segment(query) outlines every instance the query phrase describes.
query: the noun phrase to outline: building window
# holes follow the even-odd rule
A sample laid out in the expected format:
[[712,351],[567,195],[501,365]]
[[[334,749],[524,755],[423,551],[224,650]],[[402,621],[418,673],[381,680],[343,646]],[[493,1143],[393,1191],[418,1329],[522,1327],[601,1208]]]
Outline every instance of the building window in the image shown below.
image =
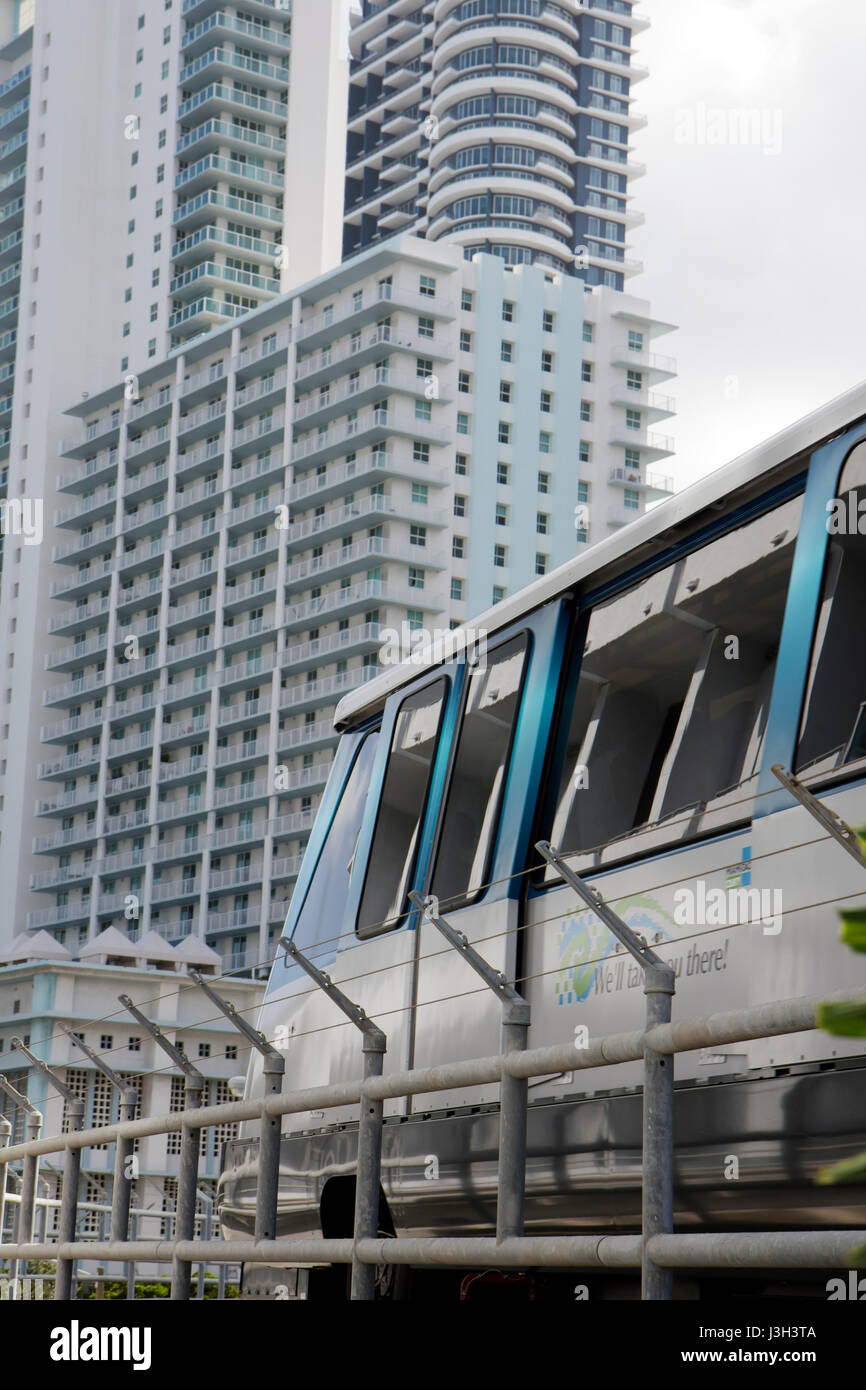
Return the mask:
[[160,218],[163,214],[164,203],[162,198],[155,200],[154,214],[156,218]]
[[550,519],[549,514],[538,511],[536,521],[536,530],[538,534],[545,535],[549,534],[549,525]]
[[581,441],[579,445],[579,461],[583,463],[589,463],[591,460],[591,446],[588,442]]
[[586,343],[592,343],[594,339],[594,325],[584,320],[582,334],[582,340]]
[[131,185],[129,191],[129,200],[134,200],[137,196],[137,185]]
[[413,461],[424,463],[429,463],[430,453],[430,447],[428,443],[417,440],[413,442]]
[[506,567],[507,548],[503,545],[494,545],[494,567]]
[[624,508],[638,510],[640,506],[640,494],[638,490],[626,488],[624,491]]
[[166,114],[168,107],[168,99],[167,94],[162,94],[160,98],[159,111],[160,114]]
[[511,425],[506,421],[500,421],[498,427],[498,443],[506,445],[510,443],[511,435],[510,436]]
[[420,338],[432,339],[434,336],[434,330],[435,324],[433,319],[428,317],[418,317],[418,334]]
[[545,350],[541,352],[541,370],[544,372],[549,373],[553,371],[553,364],[554,356],[552,352]]
[[430,421],[432,417],[432,406],[430,401],[417,399],[415,402],[415,419],[423,421]]
[[471,373],[461,370],[458,374],[458,390],[462,393],[471,393]]
[[578,481],[577,500],[579,504],[588,504],[589,500],[589,494],[590,490],[589,483],[585,481]]
[[130,287],[126,287],[124,294],[124,302],[130,302],[132,298],[132,290]]
[[640,411],[634,409],[626,408],[626,428],[632,430],[641,430],[642,416]]
[[433,374],[433,363],[432,359],[424,359],[420,357],[416,359],[416,378],[425,379]]
[[411,499],[413,503],[425,505],[428,503],[428,486],[424,484],[413,482],[411,488]]
[[424,588],[424,581],[425,571],[421,568],[410,566],[408,573],[408,587],[420,590]]
[[552,441],[552,436],[550,432],[546,431],[539,431],[539,452],[547,454],[551,453]]
[[132,1052],[137,1052],[141,1050],[141,1040],[139,1036],[129,1036],[128,1038],[127,1049]]
[[511,324],[514,320],[514,303],[510,301],[503,301],[502,306],[502,320]]
[[457,418],[456,433],[467,436],[470,432],[470,415],[458,411]]
[[158,317],[158,303],[156,302],[151,304],[150,309],[150,322],[155,322]]
[[163,149],[166,144],[167,133],[165,129],[161,129],[158,133],[158,148]]
[[542,553],[536,552],[535,559],[535,572],[536,576],[542,576],[547,573],[548,557]]
[[500,380],[499,398],[502,403],[511,403],[512,397],[513,383],[505,380]]
[[584,424],[592,421],[592,403],[582,399],[580,406],[580,419]]
[[461,295],[461,310],[465,312],[472,312],[474,307],[474,297],[472,292],[463,288]]
[[413,631],[421,630],[423,626],[423,610],[408,609],[406,613],[406,621],[409,628]]
[[507,463],[501,462],[497,462],[497,472],[496,476],[497,484],[501,486],[508,486],[510,479],[510,467]]
[[426,541],[427,527],[416,524],[410,524],[410,544],[421,547],[426,546]]
[[537,485],[539,493],[549,494],[551,490],[551,474],[543,471],[539,471]]
[[501,340],[501,347],[500,356],[502,362],[511,363],[513,360],[513,343],[506,340]]
[[543,312],[542,323],[543,331],[550,333],[554,332],[555,320],[555,315],[553,311],[545,310]]
[[588,383],[593,381],[593,366],[592,362],[586,361],[582,361],[581,366],[581,381]]
[[495,524],[499,526],[507,526],[509,522],[509,512],[508,508],[505,504],[497,503],[495,507]]
[[468,473],[468,456],[459,452],[455,457],[455,473],[459,476],[466,476]]
[[156,356],[157,346],[157,341],[155,338],[148,341],[148,357],[151,358]]
[[629,369],[627,372],[627,389],[634,391],[641,391],[643,386],[643,374],[638,371]]
[[643,351],[644,337],[643,333],[637,331],[629,330],[628,335],[628,350],[635,352],[639,352]]
[[456,535],[452,537],[452,557],[456,559],[465,559],[465,537]]
[[540,393],[539,404],[539,408],[542,413],[551,413],[553,401],[553,393],[543,390]]
[[153,249],[154,253],[160,252],[161,248],[161,233],[154,236]]
[[505,587],[494,585],[492,591],[492,602],[494,605],[501,601],[505,598],[506,592]]
[[103,1034],[100,1037],[100,1050],[105,1051],[113,1048],[113,1035]]
[[160,164],[157,168],[156,182],[160,183],[164,182],[165,172],[165,164]]
[[452,601],[462,601],[463,597],[463,580],[458,578],[452,578],[450,585],[450,596]]
[[628,469],[640,469],[641,463],[641,458],[640,451],[636,449],[625,449],[625,464]]
[[425,275],[421,275],[419,281],[419,291],[422,296],[427,297],[434,297],[436,290],[436,282],[435,278]]
[[454,495],[453,506],[453,513],[455,517],[466,517],[466,507],[467,499],[465,495]]

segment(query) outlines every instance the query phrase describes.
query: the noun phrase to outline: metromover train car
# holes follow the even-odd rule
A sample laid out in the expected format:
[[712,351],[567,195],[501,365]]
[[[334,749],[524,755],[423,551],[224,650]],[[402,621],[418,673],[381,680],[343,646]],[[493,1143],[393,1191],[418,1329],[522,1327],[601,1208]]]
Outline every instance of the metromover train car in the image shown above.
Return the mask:
[[[453,654],[394,666],[347,696],[335,712],[341,740],[290,907],[285,933],[386,1031],[386,1072],[496,1054],[500,1048],[500,1003],[406,896],[412,890],[438,896],[441,914],[531,1002],[530,1047],[566,1042],[582,1024],[591,1036],[642,1028],[645,1004],[639,970],[603,924],[533,846],[547,839],[677,971],[674,1020],[859,985],[858,958],[839,942],[838,908],[866,901],[866,873],[772,774],[780,763],[852,826],[866,822],[866,389],[859,387],[674,497],[472,622],[487,637],[483,657],[456,633]],[[676,1220],[678,1230],[862,1226],[864,1187],[815,1185],[818,1167],[866,1148],[866,1046],[813,1031],[676,1056]],[[529,1083],[526,1233],[638,1231],[640,1223],[641,1064],[546,1076]],[[397,1235],[494,1234],[498,1122],[497,1086],[482,1086],[385,1103],[381,1229]],[[358,1109],[284,1116],[277,1235],[351,1236]],[[360,1076],[358,1031],[282,952],[272,968],[259,1027],[286,1040],[287,1090]],[[220,1190],[222,1228],[228,1239],[252,1234],[257,1144],[253,1128],[226,1146]],[[314,1271],[307,1288],[345,1292],[345,1271]],[[586,1276],[599,1296],[613,1296],[620,1273]],[[698,1274],[688,1287],[699,1296],[721,1291],[720,1281]],[[246,1095],[262,1094],[261,1059],[253,1056]],[[780,1275],[754,1275],[752,1292],[779,1291]],[[285,1279],[286,1272],[247,1269],[252,1282]]]

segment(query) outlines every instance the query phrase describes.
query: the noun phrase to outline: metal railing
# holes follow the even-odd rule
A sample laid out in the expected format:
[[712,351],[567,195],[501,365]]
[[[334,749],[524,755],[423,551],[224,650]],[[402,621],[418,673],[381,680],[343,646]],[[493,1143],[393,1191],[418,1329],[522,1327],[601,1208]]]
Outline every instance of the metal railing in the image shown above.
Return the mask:
[[[134,1263],[172,1263],[172,1300],[189,1299],[192,1264],[346,1264],[352,1267],[351,1298],[374,1299],[376,1265],[518,1269],[641,1269],[643,1299],[671,1299],[674,1269],[839,1269],[851,1247],[866,1240],[866,1230],[674,1233],[674,1058],[677,1053],[814,1029],[821,999],[795,998],[673,1023],[674,972],[545,841],[536,848],[635,959],[643,975],[646,1010],[644,1029],[527,1050],[530,1004],[440,914],[436,898],[410,894],[413,903],[500,1000],[503,1048],[497,1055],[384,1074],[387,1039],[380,1028],[285,937],[280,943],[286,953],[354,1024],[362,1035],[363,1076],[283,1094],[284,1057],[192,970],[189,975],[263,1057],[264,1096],[201,1108],[202,1076],[125,995],[120,1001],[186,1075],[186,1110],[132,1120],[129,1108],[118,1123],[84,1131],[83,1105],[20,1041],[12,1041],[67,1099],[70,1130],[66,1134],[39,1138],[41,1117],[25,1099],[29,1140],[9,1146],[9,1121],[0,1118],[0,1233],[9,1163],[24,1161],[15,1243],[0,1243],[0,1260],[57,1260],[55,1299],[70,1298],[73,1261],[83,1258]],[[642,1223],[639,1235],[525,1236],[523,1232],[529,1078],[643,1061]],[[500,1084],[496,1237],[381,1238],[378,1227],[384,1100],[492,1083]],[[276,1238],[281,1116],[359,1105],[354,1224],[351,1238]],[[254,1240],[193,1239],[201,1130],[215,1125],[260,1121]],[[129,1185],[124,1166],[135,1139],[178,1132],[182,1135],[174,1238],[155,1240],[129,1240]],[[116,1143],[110,1239],[75,1239],[81,1152],[88,1147]],[[39,1156],[64,1153],[62,1202],[57,1242],[33,1241],[34,1205]],[[779,773],[814,817],[830,814],[780,767]],[[866,863],[842,821],[825,827],[866,868]],[[133,1097],[99,1057],[83,1048],[131,1107]]]

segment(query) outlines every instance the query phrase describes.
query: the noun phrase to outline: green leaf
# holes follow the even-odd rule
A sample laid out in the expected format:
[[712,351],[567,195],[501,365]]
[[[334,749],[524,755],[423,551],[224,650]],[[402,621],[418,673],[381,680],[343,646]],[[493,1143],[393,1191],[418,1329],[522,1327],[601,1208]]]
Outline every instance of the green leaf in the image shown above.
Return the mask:
[[816,1009],[816,1023],[819,1028],[835,1035],[851,1037],[866,1037],[866,1002],[858,1001],[840,1001],[820,1003]]
[[866,907],[839,909],[841,925],[840,938],[842,942],[858,952],[866,952]]
[[840,1183],[866,1181],[866,1152],[841,1161],[831,1166],[820,1169],[817,1178],[818,1185],[834,1185]]

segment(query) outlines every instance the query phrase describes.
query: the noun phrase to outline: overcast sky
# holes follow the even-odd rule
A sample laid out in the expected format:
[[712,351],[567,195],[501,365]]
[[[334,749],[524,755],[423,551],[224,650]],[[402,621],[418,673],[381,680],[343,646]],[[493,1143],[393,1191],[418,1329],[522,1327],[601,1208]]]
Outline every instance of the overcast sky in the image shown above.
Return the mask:
[[[629,282],[629,291],[650,299],[655,316],[681,325],[678,332],[657,340],[657,350],[678,358],[679,379],[657,388],[676,397],[678,418],[655,427],[676,438],[677,458],[658,464],[681,488],[866,377],[866,330],[862,310],[866,258],[863,198],[866,7],[857,0],[644,0],[640,7],[653,26],[636,38],[637,59],[651,74],[635,88],[635,105],[650,121],[635,137],[635,158],[647,164],[647,175],[633,183],[634,206],[646,213],[646,223],[632,233],[633,253],[645,262],[646,271]],[[742,139],[735,112],[747,109],[761,111],[758,143],[731,143]]]

